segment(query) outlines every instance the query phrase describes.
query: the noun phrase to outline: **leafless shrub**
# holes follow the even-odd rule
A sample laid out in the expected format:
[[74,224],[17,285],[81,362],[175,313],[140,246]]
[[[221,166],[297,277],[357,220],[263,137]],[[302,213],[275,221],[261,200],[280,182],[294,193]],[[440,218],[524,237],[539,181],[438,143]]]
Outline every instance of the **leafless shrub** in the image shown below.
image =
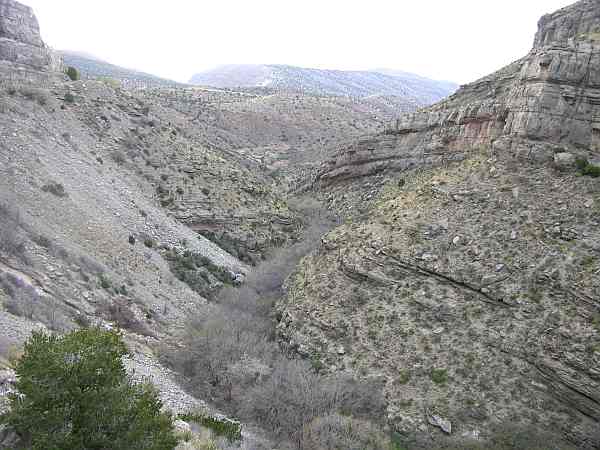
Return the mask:
[[31,240],[39,246],[48,249],[52,249],[53,245],[52,246],[52,241],[47,237],[41,234],[31,236]]
[[131,150],[136,149],[139,147],[139,138],[133,135],[129,135],[122,139],[123,146],[127,149]]
[[78,262],[81,268],[82,268],[93,274],[98,274],[104,272],[105,270],[104,266],[93,259],[85,255],[81,255],[78,259]]
[[111,159],[116,163],[119,165],[123,165],[126,161],[127,160],[127,156],[123,151],[119,150],[116,150],[111,153]]
[[0,228],[0,249],[2,252],[12,256],[23,257],[25,253],[25,241],[21,238],[17,229],[2,224],[2,228]]
[[[219,307],[215,307],[191,326],[185,341],[185,350],[168,354],[164,357],[182,373],[193,379],[194,390],[200,395],[227,402],[239,399],[239,394],[259,377],[265,366],[263,361],[270,362],[278,351],[274,343],[268,341],[265,333],[260,331],[260,324],[256,329],[252,324],[253,316],[242,312],[232,314]],[[247,362],[256,361],[258,367],[253,371],[236,365],[245,358]]]
[[328,450],[333,449],[356,450],[390,450],[392,445],[389,439],[381,429],[375,425],[369,422],[335,414],[331,414],[325,417],[318,417],[303,427],[301,446],[302,450]]
[[259,424],[269,430],[275,437],[286,440],[292,436],[297,445],[301,444],[303,427],[318,417],[337,412],[362,417],[376,418],[383,417],[385,403],[381,394],[381,384],[360,382],[349,376],[325,376],[317,374],[306,360],[289,360],[271,338],[272,324],[251,312],[225,308],[217,304],[204,318],[191,327],[182,350],[168,353],[162,357],[188,378],[193,389],[200,396],[211,399],[245,420]]
[[12,343],[10,342],[6,336],[0,336],[0,362],[4,360],[5,362],[9,359],[12,349],[14,348]]
[[25,240],[21,237],[22,225],[21,216],[18,208],[10,203],[4,203],[0,202],[0,251],[10,256],[13,256],[25,260]]
[[49,328],[58,331],[68,328],[68,321],[62,311],[60,311],[59,303],[55,299],[46,296],[42,297],[35,288],[20,278],[8,273],[0,276],[0,285],[7,297],[4,304],[6,311],[13,315],[26,318],[33,321],[41,322]]
[[317,374],[308,361],[289,359],[281,350],[275,339],[272,318],[272,307],[275,300],[283,294],[283,283],[295,268],[301,258],[320,245],[320,236],[332,226],[331,218],[318,208],[318,204],[308,200],[295,208],[308,211],[302,240],[288,247],[275,250],[268,261],[249,274],[242,287],[223,289],[214,305],[199,318],[190,324],[183,348],[173,351],[163,352],[163,359],[190,380],[190,386],[199,396],[210,399],[230,412],[251,423],[258,423],[281,441],[293,441],[294,448],[303,449],[303,430],[319,417],[327,417],[338,412],[371,420],[383,417],[385,404],[379,384],[358,382],[349,376],[328,376]]
[[50,100],[50,94],[48,90],[40,88],[28,86],[24,86],[19,89],[20,94],[28,100],[35,101],[42,106],[44,106],[48,104]]
[[306,361],[279,359],[271,376],[246,392],[242,401],[242,417],[252,420],[258,420],[278,437],[291,437],[299,448],[303,448],[303,429],[317,418],[342,411],[349,415],[366,417],[372,420],[382,416],[385,404],[381,395],[381,386],[370,391],[375,399],[369,399],[361,394],[369,390],[359,382],[349,382],[346,378],[338,376],[323,376],[315,373]]
[[144,336],[154,336],[145,323],[136,316],[131,306],[126,299],[115,299],[111,302],[106,304],[99,308],[99,312],[109,320],[114,323],[119,327]]

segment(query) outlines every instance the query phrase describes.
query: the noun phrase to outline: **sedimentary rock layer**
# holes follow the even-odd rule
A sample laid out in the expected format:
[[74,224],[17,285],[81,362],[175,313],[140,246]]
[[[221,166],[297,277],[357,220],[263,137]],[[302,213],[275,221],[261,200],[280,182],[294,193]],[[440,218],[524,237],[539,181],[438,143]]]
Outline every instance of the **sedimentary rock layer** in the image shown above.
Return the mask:
[[419,165],[426,166],[463,158],[474,149],[492,145],[496,150],[539,160],[550,160],[555,153],[569,151],[594,159],[600,152],[600,0],[585,0],[541,18],[533,48],[527,56],[491,75],[463,87],[455,94],[438,104],[415,113],[402,116],[385,133],[358,141],[336,152],[321,168],[319,179],[325,183],[373,174],[385,170],[401,170]]
[[39,24],[31,8],[11,0],[0,0],[0,72],[4,80],[18,78],[32,79],[37,81],[57,75],[62,70],[62,60],[44,44],[40,34]]

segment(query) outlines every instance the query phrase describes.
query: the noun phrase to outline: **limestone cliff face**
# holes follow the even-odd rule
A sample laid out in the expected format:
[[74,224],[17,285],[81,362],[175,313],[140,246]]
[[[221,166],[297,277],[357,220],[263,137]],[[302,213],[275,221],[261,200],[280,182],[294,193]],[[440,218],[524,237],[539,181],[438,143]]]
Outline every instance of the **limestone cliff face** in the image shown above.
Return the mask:
[[594,159],[600,152],[600,0],[584,0],[541,18],[533,49],[527,56],[491,75],[463,87],[449,98],[429,108],[401,117],[386,133],[361,140],[341,149],[322,167],[319,178],[325,183],[373,174],[386,170],[403,170],[411,167],[436,165],[449,160],[460,160],[473,150],[483,146],[492,146],[496,150],[542,161],[551,159],[556,152],[571,151]]
[[315,360],[328,371],[350,370],[362,376],[384,380],[390,426],[401,435],[422,435],[432,443],[424,448],[441,448],[438,427],[458,442],[469,437],[489,438],[498,424],[520,425],[555,434],[581,449],[597,450],[600,445],[600,276],[599,222],[600,188],[597,179],[555,169],[544,162],[565,151],[597,161],[600,155],[600,0],[585,0],[542,18],[531,53],[493,74],[461,88],[460,92],[427,109],[400,118],[387,132],[362,139],[338,151],[321,169],[319,179],[331,208],[348,215],[344,223],[323,237],[320,249],[304,259],[288,282],[288,295],[278,306],[280,342]]
[[538,32],[535,38],[534,47],[539,48],[547,45],[560,44],[567,45],[570,40],[581,38],[584,34],[596,33],[600,32],[599,24],[600,20],[600,10],[598,1],[594,0],[583,0],[569,7],[564,8],[554,13],[543,16],[540,20],[538,26]]
[[0,72],[4,78],[21,78],[39,80],[58,75],[62,68],[62,60],[45,45],[41,37],[38,21],[30,7],[21,4],[13,0],[0,0]]

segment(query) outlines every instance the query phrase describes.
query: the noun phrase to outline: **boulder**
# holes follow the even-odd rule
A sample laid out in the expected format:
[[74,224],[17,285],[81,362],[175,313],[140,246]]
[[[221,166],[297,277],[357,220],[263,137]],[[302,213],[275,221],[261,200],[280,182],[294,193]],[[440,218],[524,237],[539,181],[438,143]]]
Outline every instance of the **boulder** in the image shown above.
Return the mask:
[[450,421],[438,415],[432,414],[434,415],[428,415],[428,420],[429,424],[439,428],[445,433],[447,434],[451,434],[452,432],[452,425]]
[[571,169],[575,167],[576,159],[572,153],[564,152],[554,154],[554,163],[556,167],[560,170],[567,170]]
[[190,424],[182,420],[175,420],[173,423],[175,432],[179,434],[187,434],[192,432],[192,430]]

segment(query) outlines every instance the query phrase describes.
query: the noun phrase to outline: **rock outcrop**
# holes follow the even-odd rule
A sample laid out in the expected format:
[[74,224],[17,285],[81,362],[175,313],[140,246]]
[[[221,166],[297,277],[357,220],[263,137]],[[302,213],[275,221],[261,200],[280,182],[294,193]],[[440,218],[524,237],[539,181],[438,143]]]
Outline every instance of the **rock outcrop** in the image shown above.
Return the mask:
[[59,77],[62,67],[62,61],[53,51],[46,46],[41,37],[38,21],[31,8],[12,0],[0,0],[0,73],[3,79],[23,78],[35,81],[42,81],[46,79]]
[[570,151],[585,157],[594,157],[600,154],[600,0],[584,0],[544,17],[540,21],[533,48],[527,56],[493,74],[461,88],[456,94],[429,108],[401,117],[383,134],[360,140],[338,151],[321,169],[319,179],[325,183],[373,174],[387,170],[403,170],[411,167],[436,165],[448,161],[462,159],[471,152],[483,146],[492,146],[495,150],[537,160],[552,161],[554,153]]
[[[467,86],[443,102],[400,119],[387,132],[357,141],[336,153],[321,169],[318,180],[331,208],[347,216],[345,222],[323,237],[320,249],[304,259],[287,283],[287,298],[278,304],[278,331],[281,342],[331,372],[349,370],[364,377],[384,380],[389,426],[400,434],[426,440],[425,448],[442,448],[446,439],[454,440],[460,449],[463,440],[490,439],[499,427],[521,427],[553,434],[583,450],[600,449],[600,243],[599,225],[600,185],[593,174],[576,173],[577,156],[594,161],[600,156],[600,0],[584,0],[541,19],[533,50],[527,56],[493,74]],[[533,438],[521,448],[536,448],[539,444]],[[544,447],[561,448],[544,439]]]

